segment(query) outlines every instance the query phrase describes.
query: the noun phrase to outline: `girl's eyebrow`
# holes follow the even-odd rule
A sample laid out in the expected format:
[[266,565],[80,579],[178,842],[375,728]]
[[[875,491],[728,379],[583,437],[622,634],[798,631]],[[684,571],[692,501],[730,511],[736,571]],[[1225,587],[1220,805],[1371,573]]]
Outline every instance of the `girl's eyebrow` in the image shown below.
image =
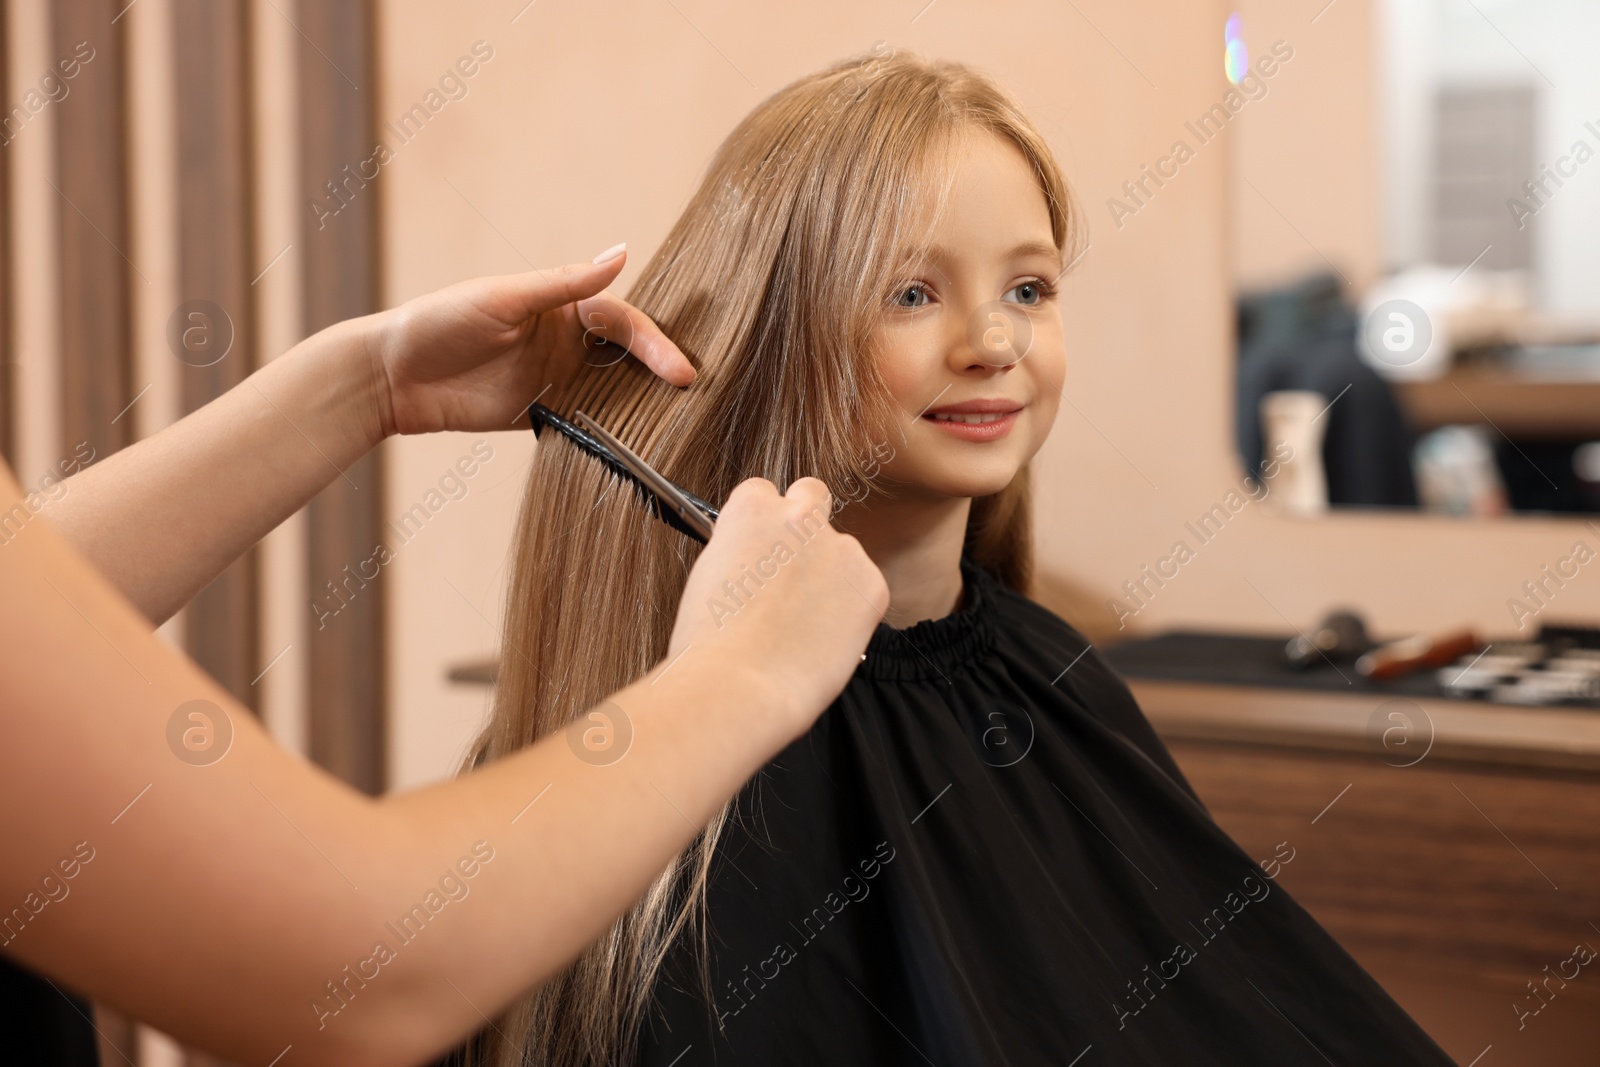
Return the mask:
[[[1038,255],[1060,262],[1060,251],[1051,243],[1035,240],[1027,240],[1015,246],[1003,254],[1001,258],[1008,261]],[[951,252],[940,245],[932,244],[917,249],[910,258],[917,258],[917,252],[931,260],[948,261],[952,256]]]
[[1060,252],[1053,244],[1040,241],[1026,241],[1012,248],[1003,258],[1010,259],[1016,259],[1034,255],[1039,255],[1059,262]]

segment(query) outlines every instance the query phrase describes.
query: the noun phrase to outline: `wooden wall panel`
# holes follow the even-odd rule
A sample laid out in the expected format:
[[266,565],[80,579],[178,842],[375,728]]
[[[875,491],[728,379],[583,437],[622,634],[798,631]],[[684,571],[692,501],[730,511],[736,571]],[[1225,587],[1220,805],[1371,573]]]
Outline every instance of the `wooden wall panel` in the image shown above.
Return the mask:
[[[0,458],[11,465],[20,482],[27,482],[21,471],[16,471],[14,391],[14,366],[16,358],[12,338],[12,241],[10,212],[11,194],[10,161],[4,153],[0,153]],[[5,0],[0,0],[0,85],[9,86],[10,6]],[[5,135],[0,132],[0,145],[5,142]]]
[[139,277],[129,253],[123,30],[114,22],[123,4],[118,0],[74,0],[51,4],[52,58],[69,57],[82,42],[94,50],[92,60],[82,66],[67,97],[53,106],[56,140],[54,185],[60,197],[61,361],[64,442],[67,452],[86,440],[101,459],[131,441],[130,419],[114,420],[132,398],[132,338],[130,307],[130,276]]
[[[377,185],[346,174],[371,154],[376,120],[371,109],[378,92],[373,51],[373,12],[367,0],[301,0],[292,10],[301,35],[298,64],[300,93],[302,229],[305,325],[308,334],[338,321],[375,311],[379,295]],[[375,794],[383,789],[385,776],[383,582],[368,582],[324,629],[314,630],[310,642],[310,748],[312,759],[358,787]],[[360,460],[309,505],[308,603],[327,597],[326,583],[344,581],[343,568],[368,558],[381,538],[382,488],[378,454]],[[311,204],[329,202],[335,183],[341,191],[337,215],[314,211]]]
[[[179,303],[168,326],[168,340],[181,364],[181,406],[185,413],[203,406],[240,382],[255,368],[250,342],[255,332],[249,268],[252,263],[248,78],[247,13],[243,0],[174,0],[173,14],[178,156],[178,227]],[[187,646],[192,657],[246,706],[258,708],[258,691],[252,684],[259,671],[259,555],[253,549],[217,578],[187,606]]]

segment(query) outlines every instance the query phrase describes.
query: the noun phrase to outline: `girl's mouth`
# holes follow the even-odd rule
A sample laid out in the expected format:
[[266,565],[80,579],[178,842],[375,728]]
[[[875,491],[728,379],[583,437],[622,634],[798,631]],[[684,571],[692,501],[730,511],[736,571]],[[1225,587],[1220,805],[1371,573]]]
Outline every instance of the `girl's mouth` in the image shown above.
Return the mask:
[[[1009,434],[1022,410],[1014,404],[974,403],[952,406],[948,408],[925,413],[922,418],[947,433],[966,440],[981,442],[996,440]],[[991,410],[997,407],[1004,407],[1010,410]]]

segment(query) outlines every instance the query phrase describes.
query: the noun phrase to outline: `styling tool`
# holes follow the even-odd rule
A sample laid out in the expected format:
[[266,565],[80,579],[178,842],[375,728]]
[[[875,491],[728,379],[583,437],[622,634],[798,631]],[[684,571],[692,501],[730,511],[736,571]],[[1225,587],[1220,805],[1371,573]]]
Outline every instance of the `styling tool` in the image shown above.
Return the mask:
[[718,509],[699,497],[664,477],[591,417],[580,411],[569,421],[544,405],[534,401],[527,410],[536,438],[544,426],[550,426],[645,491],[647,503],[662,520],[703,545],[708,542],[720,513]]
[[1368,652],[1357,659],[1355,667],[1358,673],[1372,680],[1386,680],[1399,677],[1420,669],[1445,666],[1460,657],[1482,647],[1482,643],[1471,629],[1465,629],[1440,635],[1420,634],[1383,645]]
[[1482,699],[1504,704],[1531,705],[1578,705],[1592,708],[1600,704],[1600,630],[1579,624],[1542,623],[1536,641],[1498,641],[1476,656],[1463,656],[1457,664],[1437,670],[1437,682],[1446,696],[1461,699]]
[[1309,668],[1326,659],[1331,662],[1357,657],[1372,647],[1361,616],[1349,611],[1336,611],[1327,615],[1311,634],[1297,635],[1288,642],[1285,653],[1289,665],[1298,671]]

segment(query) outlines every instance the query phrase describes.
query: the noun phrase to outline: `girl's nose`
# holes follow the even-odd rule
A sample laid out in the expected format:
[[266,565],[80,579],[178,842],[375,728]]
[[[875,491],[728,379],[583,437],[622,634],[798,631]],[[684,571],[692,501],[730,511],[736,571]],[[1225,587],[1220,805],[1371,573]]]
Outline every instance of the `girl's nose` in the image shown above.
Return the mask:
[[979,363],[996,368],[1005,368],[1013,365],[1025,357],[1032,343],[1032,321],[1020,309],[1003,301],[993,300],[981,304],[968,319],[966,334],[970,351]]

